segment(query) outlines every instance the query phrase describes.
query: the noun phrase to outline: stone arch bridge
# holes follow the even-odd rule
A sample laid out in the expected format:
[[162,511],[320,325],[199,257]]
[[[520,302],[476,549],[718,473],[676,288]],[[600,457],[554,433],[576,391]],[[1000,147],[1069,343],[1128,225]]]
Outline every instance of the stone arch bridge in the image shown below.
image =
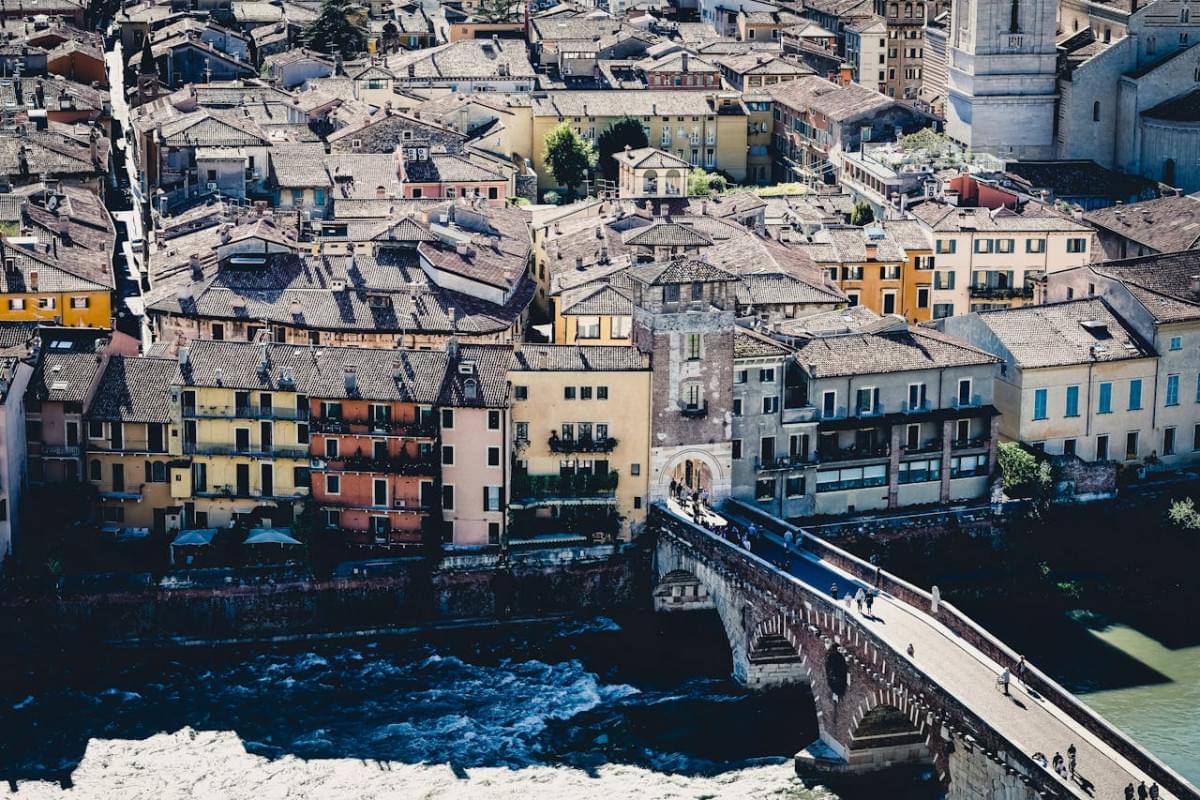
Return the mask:
[[[1017,656],[947,603],[934,604],[930,595],[798,529],[732,501],[725,506],[725,516],[778,534],[789,528],[801,543],[799,554],[788,554],[771,535],[751,554],[660,505],[652,507],[648,529],[654,536],[654,606],[662,614],[715,608],[730,643],[733,677],[754,689],[801,682],[812,688],[820,738],[797,755],[797,771],[827,779],[859,774],[906,764],[929,764],[951,800],[1032,800],[1036,798],[1122,798],[1126,783],[1159,783],[1163,797],[1200,799],[1195,788],[1034,668],[1027,671],[1027,684],[1005,696],[995,681],[1003,666],[1014,667]],[[870,619],[829,597],[832,580],[843,590],[878,586],[880,594]],[[1065,752],[1072,742],[1079,750],[1078,780],[1063,779],[1034,759],[1034,753]]]

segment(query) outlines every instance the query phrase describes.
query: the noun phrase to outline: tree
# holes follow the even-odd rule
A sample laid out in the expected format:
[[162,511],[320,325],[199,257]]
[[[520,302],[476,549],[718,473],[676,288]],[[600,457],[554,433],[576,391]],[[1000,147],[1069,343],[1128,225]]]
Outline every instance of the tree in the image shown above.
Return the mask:
[[1016,442],[1003,442],[998,447],[998,460],[1005,492],[1011,497],[1031,497],[1037,499],[1048,499],[1053,481],[1052,471],[1049,462],[1040,459]]
[[850,224],[856,226],[864,226],[869,224],[874,221],[874,214],[870,205],[864,200],[860,200],[853,206],[850,218]]
[[709,173],[698,167],[690,171],[688,177],[688,196],[703,196],[715,192],[722,193],[728,189],[728,182],[724,176],[716,173]]
[[626,116],[606,128],[597,138],[596,147],[599,170],[607,180],[614,181],[618,179],[618,164],[611,156],[624,151],[627,146],[632,149],[644,148],[649,145],[648,138],[640,120]]
[[302,42],[311,49],[328,54],[338,53],[344,58],[353,58],[366,49],[368,36],[366,24],[367,10],[351,0],[323,0],[319,15],[305,30],[302,35]]
[[1168,512],[1168,520],[1178,528],[1193,530],[1200,529],[1200,511],[1197,511],[1194,500],[1190,497],[1172,502]]
[[575,188],[586,180],[594,162],[594,152],[591,144],[578,135],[570,125],[564,122],[552,129],[545,137],[545,158],[556,181],[567,189],[567,199],[573,199],[575,195]]
[[512,21],[518,18],[514,8],[512,0],[480,0],[475,12],[476,16],[490,23],[500,23]]

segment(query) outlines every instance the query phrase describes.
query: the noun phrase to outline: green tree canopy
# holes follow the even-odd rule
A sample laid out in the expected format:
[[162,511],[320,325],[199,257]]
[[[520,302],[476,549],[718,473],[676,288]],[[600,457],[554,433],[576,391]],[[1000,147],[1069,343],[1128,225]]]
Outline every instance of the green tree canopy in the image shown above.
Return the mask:
[[703,196],[713,192],[724,193],[728,187],[728,182],[724,176],[717,173],[710,173],[698,167],[690,171],[688,177],[688,196]]
[[576,188],[586,180],[594,163],[594,152],[591,144],[578,135],[570,125],[564,122],[552,129],[545,137],[545,159],[555,180],[567,189],[568,200],[574,197]]
[[612,156],[623,151],[626,146],[635,149],[646,147],[650,143],[640,120],[627,116],[618,120],[603,131],[597,139],[596,146],[598,168],[606,180],[615,181],[618,175],[618,165]]
[[870,205],[864,200],[860,200],[853,206],[849,221],[851,225],[860,226],[864,226],[869,224],[874,221],[874,213]]
[[303,31],[302,40],[307,47],[326,54],[339,54],[344,58],[354,58],[367,48],[368,32],[366,25],[367,9],[351,0],[323,0],[318,17]]

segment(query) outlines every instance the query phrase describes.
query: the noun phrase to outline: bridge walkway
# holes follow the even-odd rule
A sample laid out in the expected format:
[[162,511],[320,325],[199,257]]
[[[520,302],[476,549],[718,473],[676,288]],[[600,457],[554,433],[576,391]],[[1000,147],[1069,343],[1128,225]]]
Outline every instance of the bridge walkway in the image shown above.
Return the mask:
[[[1012,680],[1008,697],[996,685],[1003,668],[932,617],[884,591],[876,595],[871,617],[852,609],[849,613],[860,616],[868,627],[901,658],[905,658],[989,724],[1017,748],[1030,755],[1041,751],[1050,760],[1057,751],[1065,756],[1072,742],[1077,748],[1077,777],[1084,780],[1059,780],[1077,797],[1099,800],[1124,800],[1124,789],[1131,781],[1135,787],[1143,780],[1150,787],[1152,779],[1056,706]],[[842,588],[871,587],[837,567],[800,548],[785,549],[783,537],[758,525],[763,534],[753,546],[754,554],[773,564],[786,563],[788,572],[816,592],[828,594],[833,581]],[[711,522],[729,521],[746,530],[753,520],[727,508],[719,514],[708,512]],[[690,519],[684,509],[672,500],[667,507],[678,516]],[[1162,788],[1161,798],[1176,798]],[[906,653],[910,643],[915,651],[911,658]]]

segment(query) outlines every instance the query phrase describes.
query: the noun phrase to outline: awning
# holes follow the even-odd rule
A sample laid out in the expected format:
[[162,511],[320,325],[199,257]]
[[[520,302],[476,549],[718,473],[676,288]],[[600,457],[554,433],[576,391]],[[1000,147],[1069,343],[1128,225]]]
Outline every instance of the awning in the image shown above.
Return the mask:
[[216,529],[209,528],[207,529],[194,529],[182,530],[172,542],[171,546],[206,545],[210,545],[217,532]]
[[301,545],[302,543],[288,534],[285,530],[273,528],[255,528],[250,530],[249,534],[243,543],[247,545],[268,544],[293,545]]

